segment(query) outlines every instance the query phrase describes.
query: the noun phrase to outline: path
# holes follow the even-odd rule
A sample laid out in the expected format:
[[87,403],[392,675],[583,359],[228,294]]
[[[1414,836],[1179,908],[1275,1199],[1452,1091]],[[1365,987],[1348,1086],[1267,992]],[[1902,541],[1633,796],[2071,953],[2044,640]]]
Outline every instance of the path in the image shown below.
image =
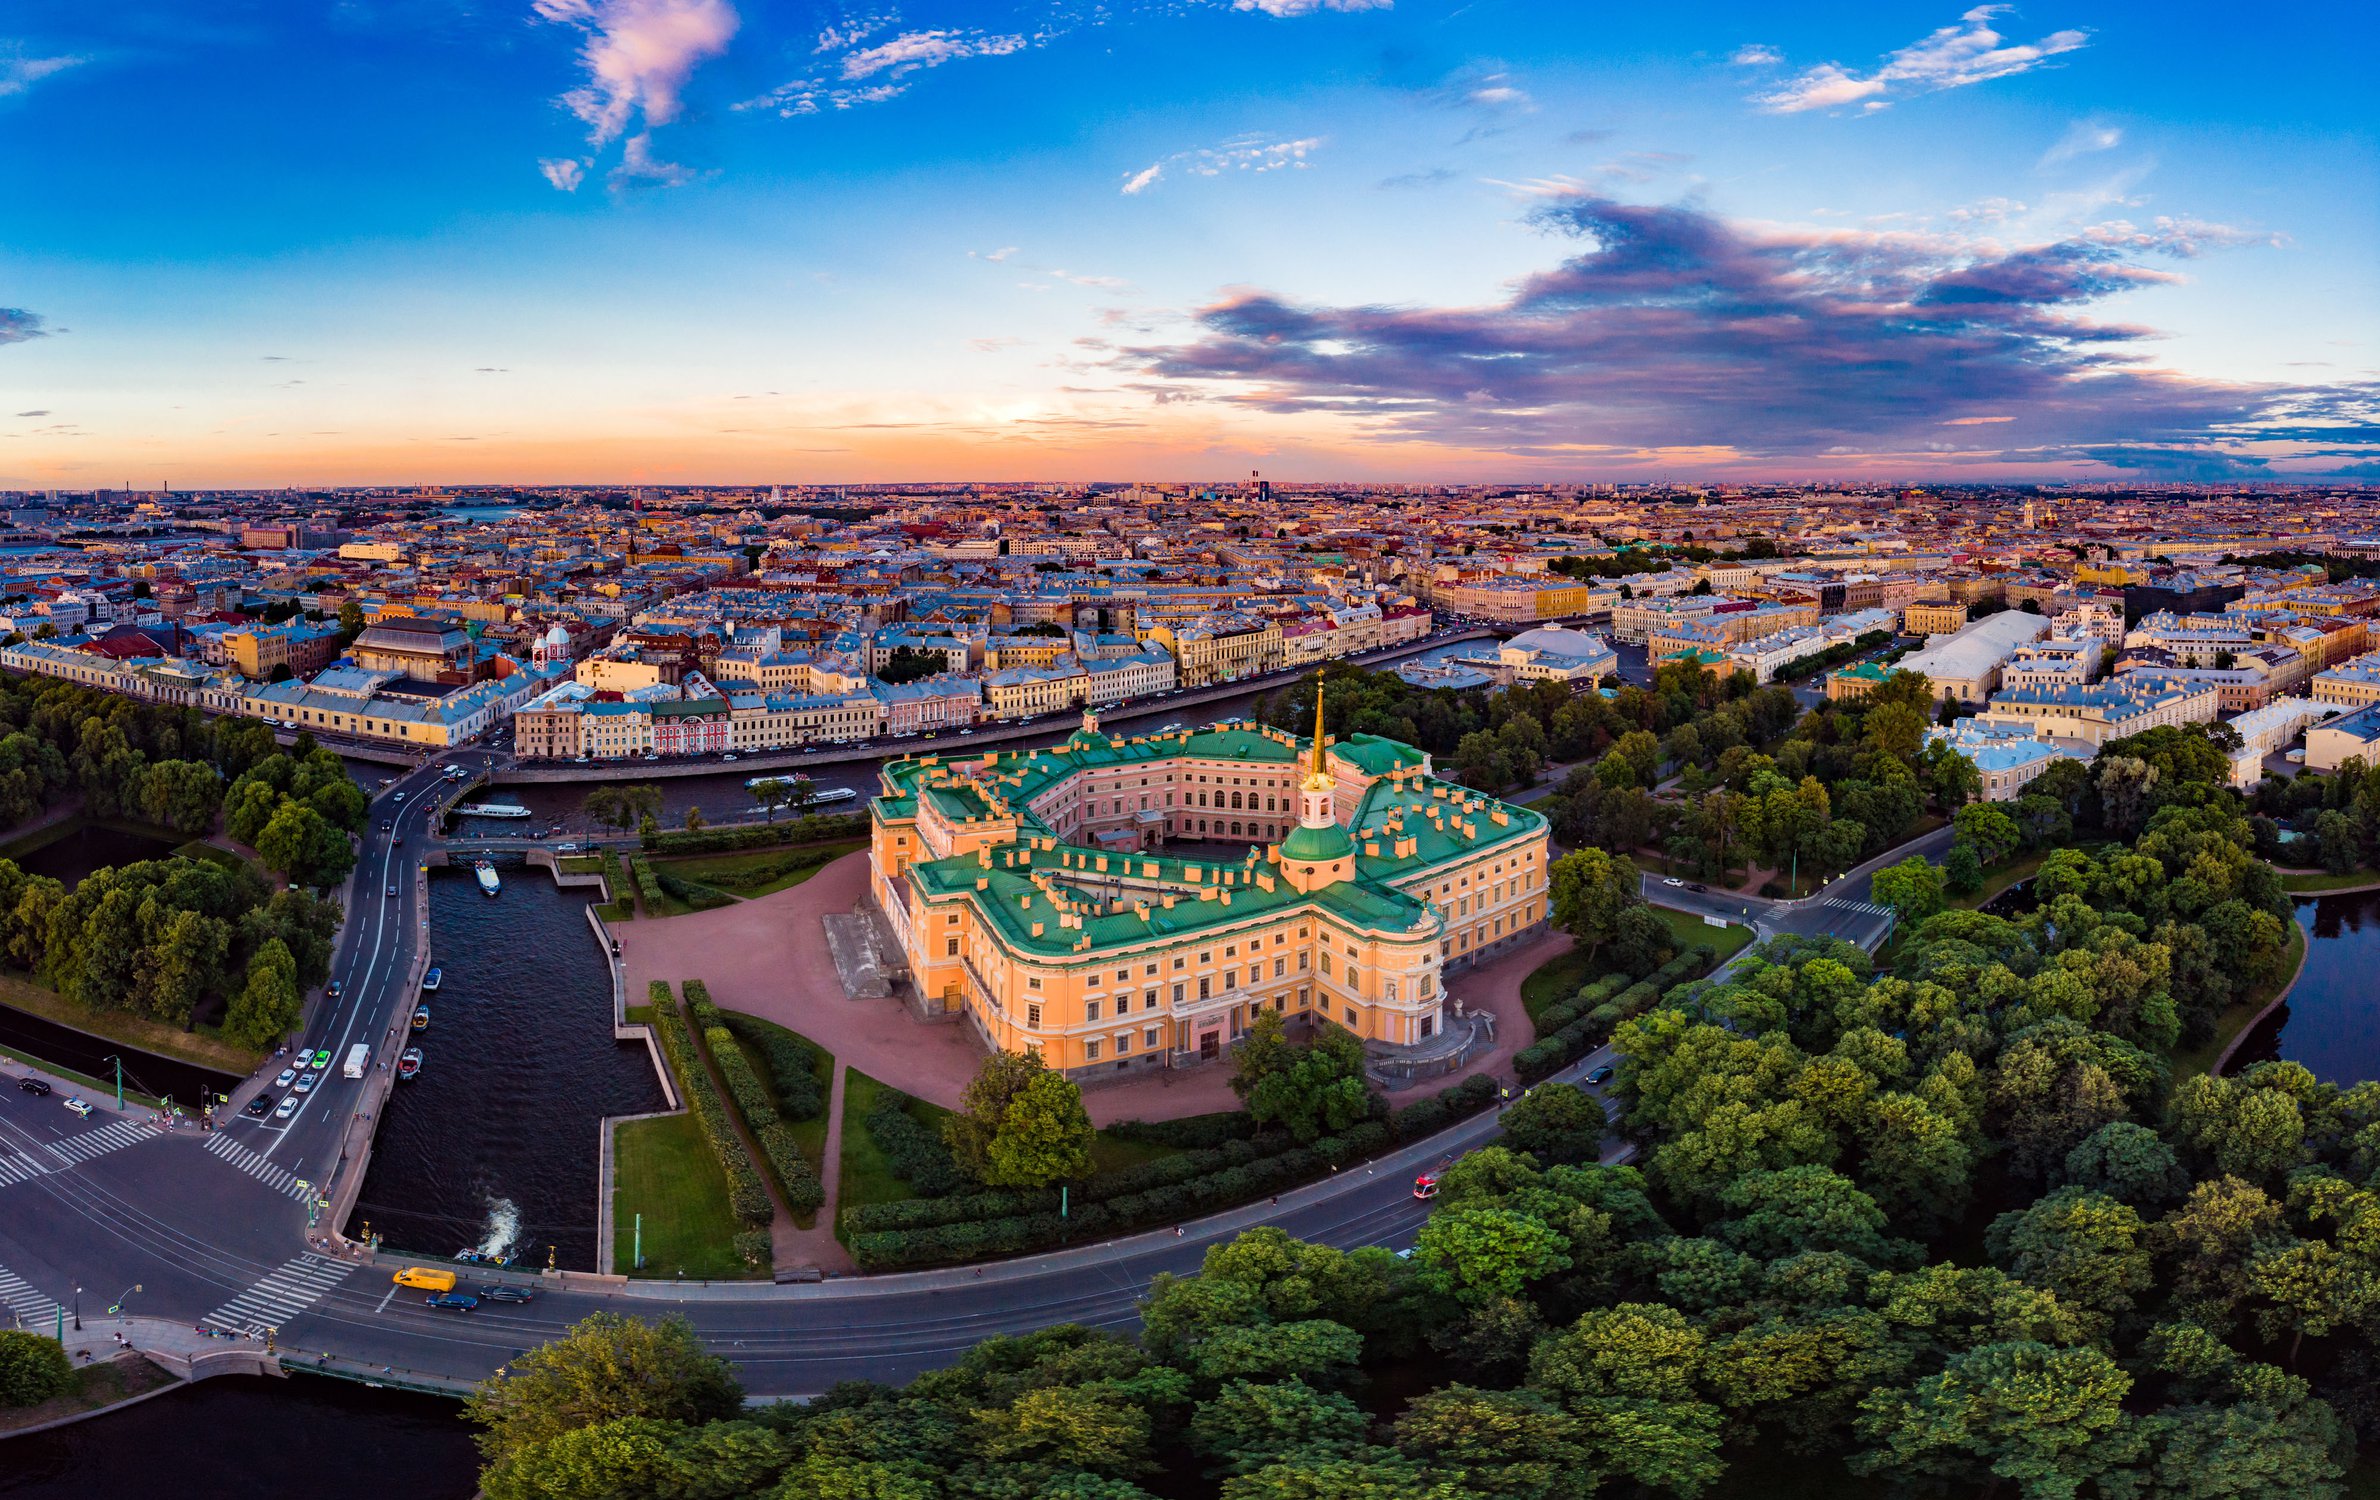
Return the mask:
[[839,1206],[841,1136],[847,1067],[837,1059],[826,1106],[826,1128],[819,1171],[824,1200],[811,1229],[799,1229],[791,1215],[781,1212],[773,1228],[772,1251],[777,1268],[814,1266],[829,1275],[853,1274],[858,1268],[832,1230]]

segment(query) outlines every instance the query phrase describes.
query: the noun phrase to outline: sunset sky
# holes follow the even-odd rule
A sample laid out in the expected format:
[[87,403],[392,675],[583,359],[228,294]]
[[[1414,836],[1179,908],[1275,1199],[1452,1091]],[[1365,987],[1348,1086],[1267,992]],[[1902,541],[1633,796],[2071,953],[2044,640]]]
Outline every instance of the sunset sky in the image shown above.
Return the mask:
[[855,6],[748,0],[10,0],[0,24],[0,486],[1214,478],[1508,479],[2380,476],[2380,162],[2368,72],[2380,26],[2371,7],[2103,3],[1615,6],[1558,0],[994,0]]

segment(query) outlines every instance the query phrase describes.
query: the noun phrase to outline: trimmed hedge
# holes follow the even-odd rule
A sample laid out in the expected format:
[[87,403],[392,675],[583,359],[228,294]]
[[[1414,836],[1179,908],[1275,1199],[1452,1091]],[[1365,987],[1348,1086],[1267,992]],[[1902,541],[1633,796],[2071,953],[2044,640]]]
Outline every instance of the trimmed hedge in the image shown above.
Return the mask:
[[642,856],[631,856],[627,862],[627,867],[637,892],[648,913],[654,911],[660,904],[662,892],[650,866]]
[[676,875],[665,867],[652,867],[653,878],[664,892],[698,910],[714,909],[735,903],[737,898],[706,883]]
[[788,1120],[801,1121],[819,1117],[826,1105],[826,1091],[817,1080],[817,1054],[812,1048],[740,1013],[722,1012],[724,1023],[748,1052],[756,1055],[774,1088],[779,1115]]
[[774,1218],[774,1208],[755,1162],[735,1132],[725,1106],[696,1052],[668,983],[654,980],[649,988],[654,1028],[686,1102],[728,1180],[731,1207],[738,1219],[753,1229],[765,1228]]
[[1433,1133],[1495,1102],[1498,1084],[1485,1075],[1467,1079],[1395,1112],[1302,1147],[1286,1132],[1261,1132],[1245,1113],[1220,1113],[1169,1122],[1137,1122],[1110,1128],[1123,1137],[1171,1145],[1202,1137],[1216,1144],[1186,1148],[1180,1154],[1093,1176],[1070,1189],[1063,1218],[1058,1190],[997,1190],[850,1207],[841,1216],[846,1242],[864,1270],[921,1265],[1044,1248],[1073,1240],[1164,1224],[1282,1190],[1405,1142]]
[[789,1209],[796,1214],[815,1212],[824,1202],[823,1186],[732,1031],[700,980],[688,980],[683,985],[688,1009],[702,1026],[705,1046],[746,1128],[750,1131]]
[[847,840],[868,835],[868,815],[864,813],[833,815],[814,815],[779,824],[740,825],[660,832],[652,842],[652,852],[663,854],[693,854],[733,852],[784,845]]
[[793,850],[776,858],[740,869],[714,875],[708,883],[678,877],[690,885],[708,889],[740,890],[757,887],[798,872],[821,867],[849,851],[837,846]]
[[1105,1128],[1107,1135],[1120,1140],[1192,1150],[1219,1146],[1229,1141],[1247,1139],[1257,1134],[1260,1127],[1251,1115],[1242,1110],[1211,1113],[1165,1121],[1124,1121]]
[[734,1251],[748,1265],[757,1269],[769,1269],[773,1260],[772,1236],[768,1230],[751,1230],[736,1234],[730,1242]]
[[1620,1022],[1649,1009],[1674,986],[1700,976],[1712,956],[1710,948],[1698,947],[1677,956],[1645,979],[1635,982],[1617,994],[1518,1052],[1513,1060],[1516,1073],[1524,1083],[1533,1083],[1557,1072],[1601,1045]]
[[961,1168],[940,1136],[909,1113],[910,1096],[888,1087],[879,1093],[875,1107],[863,1118],[865,1127],[893,1171],[923,1200],[939,1200],[973,1185],[973,1179]]
[[1633,977],[1622,972],[1606,975],[1582,988],[1571,998],[1548,1007],[1540,1013],[1535,1022],[1536,1036],[1540,1039],[1553,1035],[1625,989],[1633,982]]

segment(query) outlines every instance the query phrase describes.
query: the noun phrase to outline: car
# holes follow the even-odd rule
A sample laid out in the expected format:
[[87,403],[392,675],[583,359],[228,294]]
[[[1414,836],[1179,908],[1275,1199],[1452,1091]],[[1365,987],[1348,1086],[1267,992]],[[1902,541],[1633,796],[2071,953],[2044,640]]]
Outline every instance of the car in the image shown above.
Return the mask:
[[434,1293],[425,1298],[425,1305],[438,1309],[465,1312],[475,1310],[479,1304],[479,1298],[469,1294],[453,1292]]
[[556,845],[556,852],[566,854],[579,852],[579,845],[574,842],[566,842]]
[[379,825],[379,831],[384,832],[389,832],[392,828],[392,822],[383,820]]
[[393,898],[398,895],[398,886],[394,883],[390,883],[386,888],[386,897]]
[[328,982],[325,989],[326,998],[337,1000],[343,995],[343,987],[341,982],[335,979]]
[[299,1107],[300,1101],[297,1096],[293,1095],[284,1098],[274,1112],[276,1118],[284,1120],[291,1118]]
[[22,1091],[37,1097],[46,1097],[52,1093],[52,1085],[45,1080],[29,1076],[20,1079],[18,1087]]
[[1668,877],[1663,880],[1664,887],[1681,888],[1686,884],[1683,879],[1675,877]]
[[727,753],[722,756],[723,762],[734,762],[738,760],[739,756],[733,753]]
[[402,846],[404,843],[404,835],[400,832],[394,836],[392,843],[396,846]]
[[81,1099],[70,1097],[64,1101],[64,1107],[71,1112],[81,1117],[89,1117],[93,1112],[93,1106]]
[[311,1068],[317,1072],[326,1070],[331,1066],[332,1054],[328,1049],[316,1049],[312,1055]]
[[287,1089],[296,1081],[297,1073],[295,1069],[284,1069],[279,1074],[274,1083],[275,1088]]
[[302,1095],[311,1092],[318,1080],[317,1075],[310,1072],[301,1075],[294,1083],[293,1090],[296,1094]]
[[405,800],[408,794],[402,791],[394,793],[394,801],[401,803]]
[[267,1117],[272,1113],[275,1103],[273,1095],[260,1093],[244,1108],[244,1113],[250,1117],[261,1118]]
[[510,1285],[491,1285],[478,1288],[476,1294],[484,1300],[499,1303],[524,1304],[532,1302],[536,1295],[534,1289]]
[[1589,1086],[1600,1087],[1608,1082],[1614,1077],[1614,1069],[1612,1065],[1606,1064],[1597,1066],[1586,1075],[1585,1081]]

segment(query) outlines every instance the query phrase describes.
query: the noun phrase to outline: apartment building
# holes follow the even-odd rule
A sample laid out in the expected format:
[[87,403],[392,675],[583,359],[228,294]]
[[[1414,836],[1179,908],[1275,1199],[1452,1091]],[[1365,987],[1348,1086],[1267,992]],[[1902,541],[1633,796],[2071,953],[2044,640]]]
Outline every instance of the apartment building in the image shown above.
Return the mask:
[[1987,723],[2028,726],[2041,737],[2070,740],[2093,748],[2161,726],[2209,722],[2217,717],[2220,694],[2213,685],[2127,675],[2093,686],[2016,689],[1995,694],[1980,718]]

